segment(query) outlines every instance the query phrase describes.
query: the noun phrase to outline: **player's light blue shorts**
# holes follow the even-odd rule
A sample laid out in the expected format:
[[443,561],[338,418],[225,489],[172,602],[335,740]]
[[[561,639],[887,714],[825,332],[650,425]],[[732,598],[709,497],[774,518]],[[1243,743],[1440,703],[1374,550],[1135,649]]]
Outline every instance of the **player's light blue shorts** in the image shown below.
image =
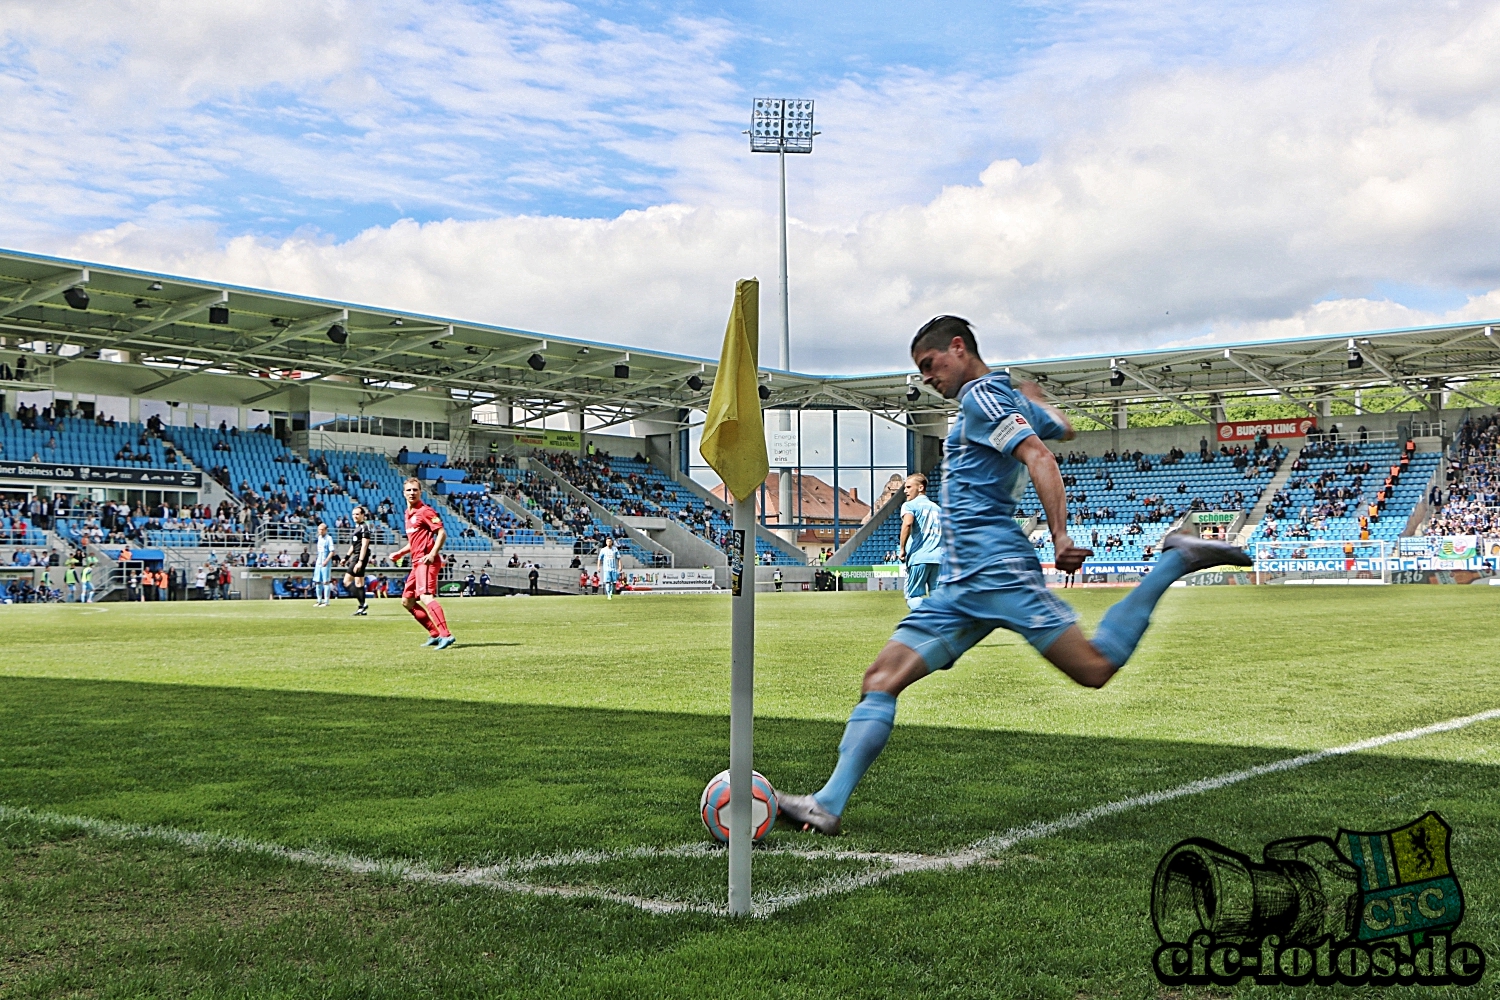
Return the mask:
[[331,582],[331,565],[315,566],[312,578],[313,583],[326,583]]
[[908,599],[926,597],[937,587],[939,564],[935,563],[908,563],[907,568],[905,595]]
[[1036,556],[1000,559],[997,564],[965,580],[940,586],[901,621],[891,638],[918,652],[931,670],[945,669],[996,628],[1005,628],[1021,635],[1037,650],[1044,653],[1059,636],[1078,621],[1078,614],[1067,604],[1047,590]]
[[602,580],[604,582],[618,582],[619,578],[619,570],[606,570],[603,575]]

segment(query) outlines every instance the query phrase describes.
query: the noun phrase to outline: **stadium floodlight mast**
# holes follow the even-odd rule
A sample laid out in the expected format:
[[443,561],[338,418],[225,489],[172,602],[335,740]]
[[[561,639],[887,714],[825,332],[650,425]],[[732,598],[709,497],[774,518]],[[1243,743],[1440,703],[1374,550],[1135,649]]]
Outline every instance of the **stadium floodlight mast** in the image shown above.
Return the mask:
[[[813,149],[813,137],[820,134],[813,129],[814,104],[813,100],[758,98],[752,104],[751,153],[776,153],[779,159],[780,173],[780,254],[779,281],[781,324],[779,367],[784,371],[790,370],[786,167],[786,153],[810,154]],[[779,470],[778,499],[778,520],[787,525],[792,507],[792,467],[783,465]],[[778,412],[777,431],[791,432],[791,412],[783,407]],[[783,537],[795,544],[795,528],[783,529]]]

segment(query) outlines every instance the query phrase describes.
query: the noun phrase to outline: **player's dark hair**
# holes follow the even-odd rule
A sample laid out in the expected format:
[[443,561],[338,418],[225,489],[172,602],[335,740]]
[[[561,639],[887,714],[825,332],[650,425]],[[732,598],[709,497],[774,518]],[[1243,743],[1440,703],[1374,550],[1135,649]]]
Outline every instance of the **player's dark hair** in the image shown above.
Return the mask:
[[966,349],[978,357],[977,343],[970,325],[966,319],[951,315],[940,315],[930,320],[920,328],[911,344],[910,352],[913,356],[919,351],[937,349],[946,352],[954,337],[960,337]]

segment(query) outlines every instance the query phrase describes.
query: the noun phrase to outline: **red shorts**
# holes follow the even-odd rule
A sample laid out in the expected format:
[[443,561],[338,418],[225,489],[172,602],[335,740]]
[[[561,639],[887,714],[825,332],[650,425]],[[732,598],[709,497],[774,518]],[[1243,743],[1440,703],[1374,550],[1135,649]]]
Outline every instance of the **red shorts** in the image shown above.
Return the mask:
[[442,565],[440,561],[432,564],[427,564],[417,561],[412,566],[407,576],[402,597],[436,596]]

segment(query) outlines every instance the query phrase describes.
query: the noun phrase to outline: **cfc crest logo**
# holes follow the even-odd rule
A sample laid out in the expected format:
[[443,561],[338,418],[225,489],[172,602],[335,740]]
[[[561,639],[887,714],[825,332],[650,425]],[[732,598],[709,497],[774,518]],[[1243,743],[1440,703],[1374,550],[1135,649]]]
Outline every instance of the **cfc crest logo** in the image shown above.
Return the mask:
[[1452,941],[1464,912],[1464,900],[1449,857],[1450,827],[1437,813],[1430,812],[1402,828],[1369,833],[1340,830],[1335,840],[1316,836],[1289,838],[1265,845],[1261,862],[1209,840],[1194,838],[1177,843],[1160,861],[1152,884],[1152,920],[1162,944],[1154,954],[1154,971],[1163,985],[1230,985],[1249,975],[1259,984],[1374,984],[1473,985],[1484,975],[1485,955],[1475,944]]

